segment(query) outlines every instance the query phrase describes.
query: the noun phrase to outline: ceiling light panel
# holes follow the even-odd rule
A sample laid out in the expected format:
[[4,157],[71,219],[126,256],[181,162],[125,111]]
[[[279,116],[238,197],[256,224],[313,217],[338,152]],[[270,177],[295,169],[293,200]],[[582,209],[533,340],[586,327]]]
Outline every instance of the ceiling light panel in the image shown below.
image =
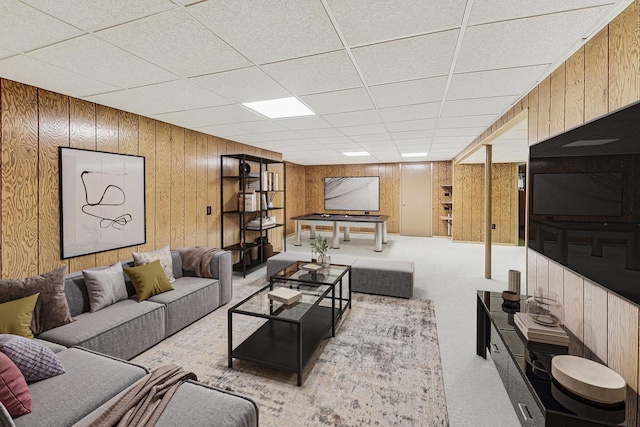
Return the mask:
[[248,66],[249,62],[210,31],[181,9],[174,9],[98,32],[97,35],[140,57],[159,65],[183,77],[188,77]]
[[[414,37],[351,49],[353,53],[368,85],[374,85],[406,80],[448,75],[459,31],[452,30],[427,35]],[[379,58],[385,58],[382,62]]]
[[434,32],[459,26],[462,20],[466,3],[466,0],[453,0],[445,2],[439,2],[419,0],[404,0],[399,2],[392,0],[378,0],[374,2],[365,2],[358,0],[327,0],[329,5],[346,39],[351,46],[371,43],[405,36],[409,34],[418,34],[428,32]]
[[315,54],[339,49],[343,47],[320,1],[302,2],[283,2],[279,1],[259,2],[231,2],[223,0],[211,0],[188,7],[188,11],[229,44],[233,46],[243,55],[256,64],[262,64]]
[[430,102],[432,103],[427,103],[385,108],[379,109],[379,112],[386,123],[432,118],[437,118],[440,110],[441,102]]
[[291,93],[279,84],[256,66],[223,72],[196,77],[191,79],[201,86],[235,102],[251,102],[263,100],[290,97]]
[[300,97],[315,113],[320,115],[372,109],[374,106],[367,92],[364,88],[357,88],[331,92],[302,96]]
[[25,55],[17,55],[0,61],[0,75],[4,78],[20,82],[24,82],[37,87],[64,94],[80,98],[95,94],[117,90],[118,88],[112,85],[50,65],[32,58]]
[[379,108],[392,107],[433,102],[442,100],[447,79],[446,77],[437,77],[433,78],[394,83],[376,86],[371,86],[370,90],[376,103]]
[[0,17],[0,38],[3,46],[10,46],[12,51],[17,52],[25,52],[46,45],[51,44],[83,34],[78,29],[20,2],[14,1],[2,1]]
[[30,52],[29,56],[56,66],[123,88],[128,88],[162,82],[170,80],[175,80],[177,76],[91,35],[86,35]]
[[344,50],[316,55],[264,65],[262,69],[286,88],[297,95],[301,95],[325,92],[364,86],[348,55]]
[[176,7],[173,3],[168,0],[60,0],[53,1],[46,0],[24,0],[24,2],[30,4],[47,13],[84,30],[91,31],[113,26]]
[[261,114],[271,119],[306,116],[314,115],[315,113],[295,97],[286,97],[288,98],[283,98],[243,103],[244,106]]
[[508,95],[514,95],[518,96],[522,93],[542,74],[549,64],[544,64],[528,67],[522,67],[457,74],[453,75],[449,90],[446,96],[448,100],[475,98]]
[[[555,14],[534,17],[469,27],[466,31],[456,66],[455,72],[476,71],[548,63],[550,58],[558,58],[564,53],[604,16],[609,9],[608,7],[598,7]],[[530,43],[533,38],[536,42]]]

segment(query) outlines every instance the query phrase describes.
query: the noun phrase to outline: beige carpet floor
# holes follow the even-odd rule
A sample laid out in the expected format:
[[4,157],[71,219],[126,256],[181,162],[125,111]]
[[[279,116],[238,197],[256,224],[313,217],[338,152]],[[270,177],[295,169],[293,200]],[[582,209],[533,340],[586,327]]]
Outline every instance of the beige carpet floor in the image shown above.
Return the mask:
[[[166,364],[177,364],[195,373],[201,382],[233,391],[251,398],[258,403],[260,426],[449,426],[434,311],[431,300],[415,298],[410,300],[353,293],[353,306],[339,326],[334,338],[324,340],[303,372],[303,386],[297,387],[295,375],[235,359],[233,370],[227,367],[227,309],[267,283],[263,280],[235,279],[234,284],[234,297],[233,301],[133,359],[137,363],[153,368]],[[234,337],[248,334],[256,327],[254,323],[234,316]]]

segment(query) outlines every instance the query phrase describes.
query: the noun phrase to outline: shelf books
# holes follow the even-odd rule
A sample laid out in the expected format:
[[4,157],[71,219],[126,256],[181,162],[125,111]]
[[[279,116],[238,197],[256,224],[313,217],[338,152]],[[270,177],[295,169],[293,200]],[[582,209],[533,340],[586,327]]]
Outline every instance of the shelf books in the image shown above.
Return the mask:
[[562,346],[568,346],[569,338],[565,331],[559,326],[552,327],[539,324],[535,322],[525,313],[515,313],[514,318],[514,322],[516,326],[527,340],[530,341],[555,345]]
[[284,287],[280,287],[268,292],[268,299],[279,302],[286,305],[289,305],[301,300],[302,296],[301,292],[288,288]]

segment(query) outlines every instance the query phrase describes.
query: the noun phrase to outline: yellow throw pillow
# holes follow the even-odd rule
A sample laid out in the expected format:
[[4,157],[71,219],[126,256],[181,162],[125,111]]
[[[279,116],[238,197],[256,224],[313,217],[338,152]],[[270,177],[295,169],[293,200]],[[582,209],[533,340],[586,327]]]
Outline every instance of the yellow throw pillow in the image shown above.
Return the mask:
[[33,339],[34,336],[30,327],[34,310],[39,294],[37,293],[26,297],[0,304],[0,334],[11,334]]
[[173,289],[163,269],[159,260],[157,260],[150,263],[143,265],[124,269],[136,290],[138,303],[153,296]]

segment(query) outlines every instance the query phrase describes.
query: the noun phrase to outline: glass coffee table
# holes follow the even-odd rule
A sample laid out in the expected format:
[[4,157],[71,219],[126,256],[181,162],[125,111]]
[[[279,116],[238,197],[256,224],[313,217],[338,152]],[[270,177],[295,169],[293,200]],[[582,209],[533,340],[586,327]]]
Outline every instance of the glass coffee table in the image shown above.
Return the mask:
[[[232,368],[234,358],[251,362],[278,369],[297,373],[297,384],[302,386],[302,370],[324,338],[328,336],[334,337],[337,322],[351,306],[350,266],[333,264],[321,274],[300,269],[309,262],[298,261],[270,277],[270,283],[237,304],[228,310],[228,366]],[[262,319],[251,334],[234,348],[233,341],[233,325],[234,317],[240,322],[258,318]],[[301,299],[289,305],[278,302],[267,297],[269,292],[282,287],[291,289],[301,292]]]

